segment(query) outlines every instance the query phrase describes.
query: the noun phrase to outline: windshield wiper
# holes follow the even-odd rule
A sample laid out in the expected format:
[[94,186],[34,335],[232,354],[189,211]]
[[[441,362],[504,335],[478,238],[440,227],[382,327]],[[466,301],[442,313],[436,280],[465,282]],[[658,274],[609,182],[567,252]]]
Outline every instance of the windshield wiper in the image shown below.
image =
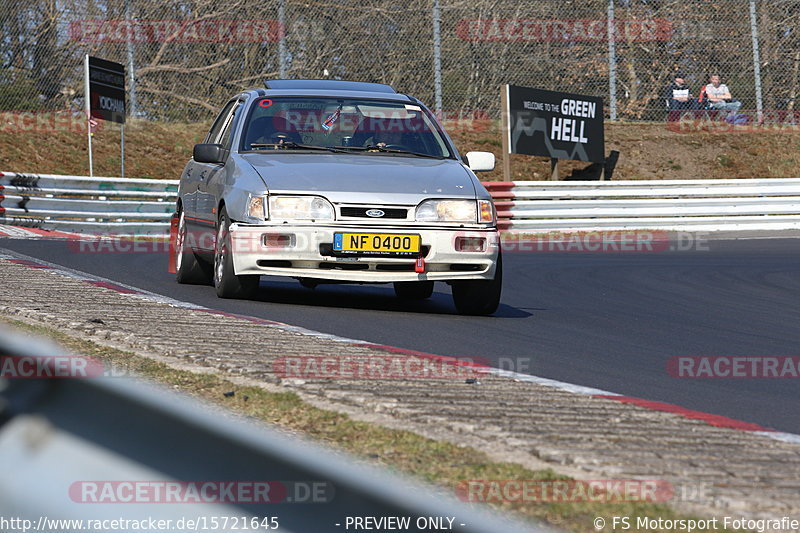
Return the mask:
[[387,148],[379,144],[377,145],[370,145],[358,147],[342,146],[336,146],[335,148],[340,150],[363,151],[375,151],[385,153],[390,153],[407,154],[422,157],[438,159],[444,159],[444,156],[438,156],[430,154],[416,152],[408,150],[397,149],[391,148]]
[[309,145],[297,143],[292,141],[287,142],[277,143],[254,143],[250,144],[251,149],[254,148],[264,148],[287,149],[316,150],[320,150],[332,152],[345,152],[338,147],[327,147],[315,145]]

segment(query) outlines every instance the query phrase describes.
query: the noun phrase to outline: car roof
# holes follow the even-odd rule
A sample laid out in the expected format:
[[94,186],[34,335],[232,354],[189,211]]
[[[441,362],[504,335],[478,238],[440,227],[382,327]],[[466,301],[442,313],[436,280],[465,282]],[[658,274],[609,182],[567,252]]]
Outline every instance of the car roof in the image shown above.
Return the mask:
[[337,80],[299,79],[285,79],[283,80],[266,80],[265,85],[266,89],[285,90],[316,90],[337,91],[341,90],[388,93],[398,93],[395,89],[386,84],[363,82]]
[[325,97],[362,98],[377,99],[416,103],[417,100],[407,95],[396,92],[394,88],[388,85],[375,83],[344,81],[338,80],[270,80],[265,83],[266,89],[253,89],[259,97],[274,96],[304,96]]
[[323,90],[284,90],[280,91],[274,90],[257,90],[259,96],[279,97],[280,96],[303,96],[333,98],[339,97],[343,98],[366,99],[387,100],[404,102],[408,103],[417,101],[406,95],[397,93],[386,93],[359,91],[343,91],[339,90],[335,91]]

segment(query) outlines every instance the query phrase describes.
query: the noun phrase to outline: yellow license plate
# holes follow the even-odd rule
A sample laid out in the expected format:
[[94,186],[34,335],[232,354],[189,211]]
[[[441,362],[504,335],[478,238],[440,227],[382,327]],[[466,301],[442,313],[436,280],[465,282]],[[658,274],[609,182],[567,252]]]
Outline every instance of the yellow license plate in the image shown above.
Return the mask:
[[346,252],[356,252],[372,254],[394,254],[411,255],[420,253],[421,237],[417,234],[383,234],[361,233],[334,233],[333,251]]

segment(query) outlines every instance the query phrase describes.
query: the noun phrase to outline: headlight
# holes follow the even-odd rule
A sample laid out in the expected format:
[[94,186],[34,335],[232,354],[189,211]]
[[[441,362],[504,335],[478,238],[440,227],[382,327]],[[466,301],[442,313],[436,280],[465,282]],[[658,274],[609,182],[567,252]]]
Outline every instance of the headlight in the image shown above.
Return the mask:
[[456,222],[477,223],[478,219],[477,210],[477,204],[475,200],[427,200],[418,205],[415,217],[417,221],[446,222]]
[[316,196],[269,196],[269,212],[271,220],[334,220],[334,209],[331,203],[324,198]]
[[248,201],[247,212],[248,216],[253,219],[264,220],[268,218],[268,214],[266,211],[266,204],[264,196],[251,196]]

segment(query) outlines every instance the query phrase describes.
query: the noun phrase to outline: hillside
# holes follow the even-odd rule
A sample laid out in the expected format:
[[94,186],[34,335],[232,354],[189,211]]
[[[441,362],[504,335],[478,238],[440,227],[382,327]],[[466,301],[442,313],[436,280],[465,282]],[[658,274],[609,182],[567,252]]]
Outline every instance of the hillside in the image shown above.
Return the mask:
[[[680,133],[668,130],[664,123],[606,123],[606,151],[614,149],[622,153],[613,179],[669,179],[798,177],[800,162],[800,128],[780,131],[771,130],[725,133]],[[201,140],[208,128],[208,123],[158,123],[132,120],[126,127],[126,176],[177,179],[195,143]],[[87,141],[85,133],[65,132],[9,131],[0,126],[0,170],[22,172],[88,175]],[[497,128],[487,123],[470,124],[452,123],[448,128],[460,151],[480,150],[493,151],[499,158],[501,150],[501,137]],[[119,128],[117,124],[104,123],[94,137],[94,175],[111,176],[120,175]],[[545,158],[513,155],[512,160],[513,179],[546,179],[549,175],[549,160]],[[562,178],[573,168],[584,167],[585,163],[564,161],[561,165]],[[496,170],[481,178],[493,180],[501,179],[500,171]]]

